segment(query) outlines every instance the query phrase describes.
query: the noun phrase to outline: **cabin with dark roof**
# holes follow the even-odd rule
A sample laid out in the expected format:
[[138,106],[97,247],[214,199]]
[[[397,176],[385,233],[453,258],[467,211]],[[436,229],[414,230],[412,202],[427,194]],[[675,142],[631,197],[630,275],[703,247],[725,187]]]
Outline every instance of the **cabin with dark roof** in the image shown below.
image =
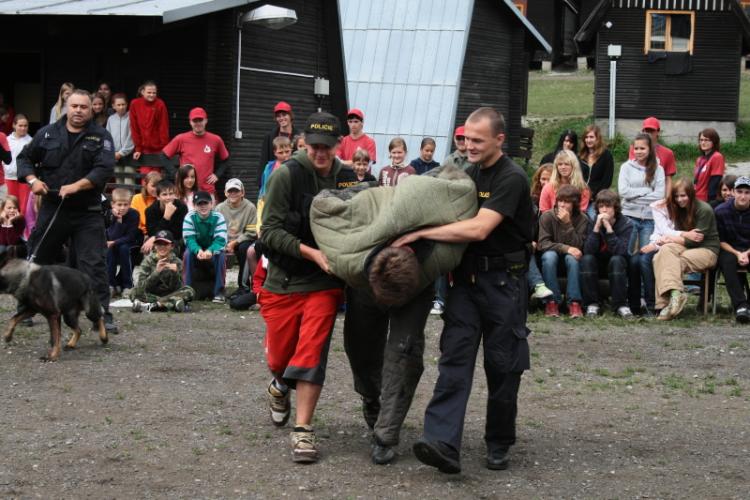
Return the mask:
[[606,130],[609,121],[610,73],[608,46],[621,46],[621,55],[616,61],[615,120],[616,130],[629,137],[640,130],[643,118],[654,115],[661,121],[662,135],[667,142],[695,142],[698,132],[705,127],[715,127],[723,140],[734,141],[739,111],[741,56],[750,51],[750,22],[738,0],[601,0],[576,35],[575,40],[581,50],[594,50],[596,58],[594,115],[596,122]]
[[[46,124],[61,84],[68,81],[92,92],[102,80],[108,82],[114,92],[124,92],[131,100],[142,81],[156,80],[160,97],[164,99],[170,114],[170,136],[189,130],[188,113],[192,107],[203,106],[208,112],[208,130],[222,136],[230,152],[230,174],[243,179],[249,198],[255,198],[260,172],[259,153],[264,135],[275,125],[272,107],[280,100],[288,101],[293,107],[296,127],[302,128],[306,117],[320,106],[344,119],[347,107],[343,60],[337,2],[322,0],[277,0],[276,6],[295,11],[297,22],[279,30],[255,23],[249,14],[256,9],[270,6],[251,0],[124,0],[117,2],[82,0],[74,2],[7,0],[0,3],[0,21],[4,27],[3,62],[5,69],[0,90],[17,111],[29,115],[33,131]],[[315,95],[315,78],[328,79],[329,92]]]

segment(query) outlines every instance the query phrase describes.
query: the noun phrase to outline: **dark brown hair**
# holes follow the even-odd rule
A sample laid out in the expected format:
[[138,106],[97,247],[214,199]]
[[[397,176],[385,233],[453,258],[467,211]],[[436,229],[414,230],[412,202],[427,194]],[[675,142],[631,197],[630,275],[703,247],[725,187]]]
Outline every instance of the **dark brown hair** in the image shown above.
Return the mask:
[[646,141],[649,148],[649,153],[646,159],[646,166],[645,183],[650,186],[654,179],[656,170],[658,165],[655,150],[655,146],[653,143],[650,135],[646,133],[638,133],[633,140],[633,145],[638,140]]
[[[195,167],[191,164],[183,164],[178,170],[176,174],[175,179],[174,185],[176,189],[177,194],[179,199],[186,199],[187,193],[184,188],[184,180],[187,178],[190,171],[195,171]],[[193,187],[193,192],[198,191],[197,180],[197,171],[195,183]]]
[[399,247],[387,247],[379,252],[373,260],[368,276],[370,285],[377,303],[386,306],[396,306],[404,304],[413,297],[417,290],[419,278],[419,264],[415,255],[410,249]]
[[[674,222],[675,229],[682,231],[689,231],[695,228],[695,215],[697,210],[695,189],[693,183],[683,178],[679,178],[672,183],[671,191],[667,195],[667,207],[670,219]],[[681,208],[677,203],[676,196],[679,190],[684,190],[688,197],[688,204],[685,208]]]
[[572,211],[574,215],[578,214],[580,210],[581,191],[576,187],[572,185],[568,184],[564,184],[557,189],[556,196],[556,201],[567,201],[573,203],[573,209]]
[[601,156],[606,148],[606,146],[602,138],[600,127],[592,124],[586,127],[583,134],[582,143],[579,153],[580,158],[587,160],[589,155],[588,147],[586,145],[585,138],[590,132],[594,133],[596,140],[593,149],[594,158],[595,157],[597,161]]
[[611,207],[615,208],[615,217],[619,218],[621,214],[621,201],[619,195],[611,190],[605,189],[596,194],[595,207],[598,209],[600,205]]
[[698,136],[698,140],[700,140],[700,137],[703,136],[712,141],[713,146],[712,148],[712,152],[715,151],[717,152],[720,151],[720,138],[718,132],[713,128],[706,128],[701,130]]

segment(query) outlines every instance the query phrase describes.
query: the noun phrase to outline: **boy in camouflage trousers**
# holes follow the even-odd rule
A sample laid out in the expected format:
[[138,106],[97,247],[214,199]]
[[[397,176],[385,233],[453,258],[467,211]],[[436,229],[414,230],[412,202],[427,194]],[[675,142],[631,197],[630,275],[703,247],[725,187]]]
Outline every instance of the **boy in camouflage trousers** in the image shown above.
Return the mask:
[[188,302],[194,298],[195,292],[191,287],[182,285],[182,261],[174,253],[174,239],[170,231],[166,230],[156,232],[153,251],[147,255],[136,269],[134,275],[135,286],[131,295],[134,312],[166,310],[184,311]]

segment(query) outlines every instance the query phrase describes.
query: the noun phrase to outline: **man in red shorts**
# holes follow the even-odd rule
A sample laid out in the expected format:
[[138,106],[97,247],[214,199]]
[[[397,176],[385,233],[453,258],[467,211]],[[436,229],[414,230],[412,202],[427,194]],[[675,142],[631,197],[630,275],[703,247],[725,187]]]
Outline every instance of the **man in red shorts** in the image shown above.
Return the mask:
[[[229,153],[221,137],[206,130],[208,120],[206,110],[197,106],[190,111],[189,116],[191,131],[182,133],[174,137],[163,149],[163,154],[169,159],[178,153],[180,165],[190,164],[194,166],[196,173],[196,190],[209,192],[214,198],[216,191],[215,184],[226,170]],[[174,176],[168,173],[168,179]]]
[[326,256],[318,249],[311,232],[309,216],[312,197],[324,189],[336,189],[356,181],[356,175],[335,157],[340,131],[339,120],[331,114],[318,112],[309,116],[305,129],[306,147],[277,169],[269,179],[260,240],[262,251],[269,261],[267,277],[258,299],[266,326],[265,342],[267,363],[274,378],[267,388],[272,422],[279,427],[285,425],[290,416],[290,391],[297,389],[296,422],[291,435],[294,462],[315,462],[318,458],[315,434],[311,425],[315,408],[324,382],[329,343],[338,307],[343,297],[343,283],[331,275]]

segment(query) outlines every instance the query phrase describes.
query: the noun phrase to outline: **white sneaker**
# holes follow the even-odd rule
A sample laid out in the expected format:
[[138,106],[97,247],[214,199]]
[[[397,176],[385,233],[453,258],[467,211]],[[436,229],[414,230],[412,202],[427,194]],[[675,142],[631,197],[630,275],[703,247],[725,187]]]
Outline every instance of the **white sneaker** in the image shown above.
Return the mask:
[[617,313],[621,318],[626,319],[631,319],[634,317],[629,307],[627,306],[622,306],[617,309]]
[[553,292],[543,283],[540,283],[535,286],[534,291],[531,296],[532,299],[543,299],[552,296]]
[[439,315],[443,313],[444,311],[444,306],[441,302],[437,300],[433,302],[433,306],[430,312],[431,315]]
[[586,316],[589,317],[595,317],[599,316],[600,310],[600,309],[599,305],[595,304],[591,304],[587,306],[586,312]]

